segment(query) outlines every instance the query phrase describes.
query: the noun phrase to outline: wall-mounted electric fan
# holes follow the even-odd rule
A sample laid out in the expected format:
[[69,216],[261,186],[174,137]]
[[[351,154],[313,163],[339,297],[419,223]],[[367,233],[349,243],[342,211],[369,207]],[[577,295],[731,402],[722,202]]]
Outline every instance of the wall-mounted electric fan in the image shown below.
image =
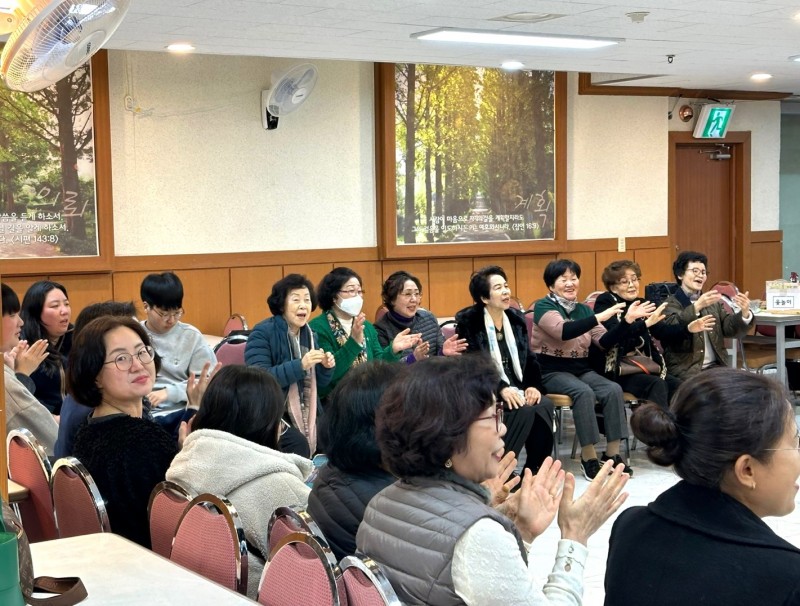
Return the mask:
[[313,64],[306,63],[297,65],[280,74],[273,74],[272,81],[272,88],[261,92],[261,112],[262,124],[265,129],[270,130],[277,128],[279,119],[297,110],[308,97],[317,82],[318,70]]

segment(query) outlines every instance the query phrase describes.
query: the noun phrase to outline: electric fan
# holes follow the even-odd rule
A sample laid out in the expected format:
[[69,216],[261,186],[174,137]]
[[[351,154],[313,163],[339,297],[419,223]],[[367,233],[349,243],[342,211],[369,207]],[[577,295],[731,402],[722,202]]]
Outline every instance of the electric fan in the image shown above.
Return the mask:
[[308,97],[317,82],[318,70],[313,64],[306,63],[297,65],[278,75],[273,74],[272,81],[272,88],[262,91],[261,99],[262,103],[262,124],[265,129],[270,130],[277,128],[279,118],[287,115],[297,110]]
[[13,16],[18,24],[11,34],[0,57],[0,77],[8,88],[25,92],[37,91],[53,84],[65,77],[84,63],[109,39],[121,22],[129,8],[130,0],[18,0]]

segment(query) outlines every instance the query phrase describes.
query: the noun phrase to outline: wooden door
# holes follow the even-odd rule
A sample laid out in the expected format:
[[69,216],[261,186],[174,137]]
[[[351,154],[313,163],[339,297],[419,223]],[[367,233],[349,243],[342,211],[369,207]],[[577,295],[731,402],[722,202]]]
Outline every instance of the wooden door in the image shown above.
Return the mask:
[[708,255],[709,285],[721,280],[736,281],[736,197],[735,144],[724,149],[707,143],[678,144],[675,153],[675,254],[686,249],[701,252]]

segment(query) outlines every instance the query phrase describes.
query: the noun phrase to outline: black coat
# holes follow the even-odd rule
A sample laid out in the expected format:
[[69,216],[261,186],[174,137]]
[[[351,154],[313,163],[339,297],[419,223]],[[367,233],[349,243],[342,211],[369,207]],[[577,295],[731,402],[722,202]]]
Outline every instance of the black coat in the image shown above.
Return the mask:
[[632,507],[623,512],[614,524],[610,538],[605,582],[606,606],[658,606],[696,605],[735,606],[800,606],[800,550],[778,536],[746,506],[721,491],[695,486],[683,481],[666,491],[647,507]]
[[397,480],[394,476],[380,469],[369,472],[357,473],[347,473],[328,463],[321,468],[312,488],[308,501],[308,512],[319,527],[337,559],[354,554],[356,549],[355,537],[367,505],[374,495]]
[[[524,316],[519,310],[509,308],[505,312],[510,322],[516,344],[523,376],[522,381],[522,388],[536,387],[542,394],[546,394],[541,377],[541,369],[535,354],[530,347],[530,341]],[[484,306],[473,305],[458,311],[455,317],[457,325],[456,332],[460,337],[467,340],[468,348],[467,353],[480,351],[489,352],[489,345],[484,318]],[[498,392],[509,385],[501,381]]]

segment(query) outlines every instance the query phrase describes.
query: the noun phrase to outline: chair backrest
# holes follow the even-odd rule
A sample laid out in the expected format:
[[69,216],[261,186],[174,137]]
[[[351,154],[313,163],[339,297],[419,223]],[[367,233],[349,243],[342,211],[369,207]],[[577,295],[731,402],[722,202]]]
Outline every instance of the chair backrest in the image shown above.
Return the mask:
[[44,448],[28,429],[11,430],[7,436],[7,461],[9,478],[28,489],[28,498],[17,504],[23,526],[30,542],[44,541],[59,538],[54,512],[50,482],[52,468]]
[[209,493],[202,493],[190,501],[179,521],[170,554],[170,560],[229,589],[245,594],[247,589],[248,555],[244,531],[236,511],[232,504],[223,497]]
[[156,485],[151,493],[148,505],[148,515],[152,550],[165,558],[169,558],[173,541],[180,519],[194,496],[187,490],[174,482],[163,481]]
[[446,340],[456,334],[456,330],[457,324],[455,320],[449,320],[442,323],[440,327],[444,340]]
[[233,365],[245,365],[245,353],[246,341],[234,342],[227,342],[223,341],[217,349],[215,353],[217,360],[222,366]]
[[324,542],[326,541],[320,528],[314,521],[311,516],[304,508],[297,506],[290,507],[280,507],[276,508],[271,517],[267,528],[268,549],[270,553],[284,537],[292,533],[299,532],[303,532],[314,536]]
[[233,330],[248,330],[248,325],[243,315],[237,313],[233,313],[226,322],[224,326],[222,336],[227,337]]
[[[305,532],[294,532],[283,537],[271,551],[259,583],[258,600],[260,604],[271,606],[294,606],[301,604],[320,606],[346,606],[346,597],[340,598],[340,586],[337,582],[339,571],[335,558],[325,542]],[[342,583],[341,595],[345,593]]]
[[384,315],[388,312],[388,308],[386,306],[382,305],[377,308],[377,309],[375,313],[374,322],[376,323],[381,320]]
[[601,295],[604,291],[592,291],[584,301],[584,303],[592,309],[594,309],[594,307],[597,297]]
[[111,532],[110,524],[104,501],[88,470],[74,457],[65,457],[55,462],[51,483],[55,513],[60,538],[65,538],[103,532]]
[[510,307],[518,310],[522,311],[523,307],[521,300],[516,297],[511,296],[513,297],[510,297]]
[[342,583],[347,599],[347,606],[401,606],[401,603],[383,571],[375,561],[365,556],[345,556],[340,563]]

